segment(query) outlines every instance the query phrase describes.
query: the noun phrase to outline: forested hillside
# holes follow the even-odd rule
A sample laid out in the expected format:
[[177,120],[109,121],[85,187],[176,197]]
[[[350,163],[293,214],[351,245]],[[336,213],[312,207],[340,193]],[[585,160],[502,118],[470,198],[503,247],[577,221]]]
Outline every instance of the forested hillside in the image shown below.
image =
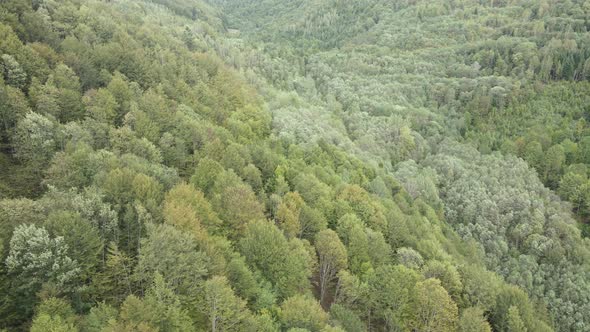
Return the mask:
[[590,216],[590,108],[590,2],[579,1],[296,0],[4,0],[0,6],[0,331],[324,331],[590,331],[590,228],[586,223]]

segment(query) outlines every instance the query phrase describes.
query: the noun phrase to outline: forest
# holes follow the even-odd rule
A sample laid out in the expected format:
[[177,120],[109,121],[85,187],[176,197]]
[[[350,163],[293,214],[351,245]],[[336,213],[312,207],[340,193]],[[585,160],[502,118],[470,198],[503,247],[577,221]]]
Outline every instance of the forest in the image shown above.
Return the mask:
[[0,5],[0,331],[67,332],[171,331],[400,332],[507,332],[590,331],[590,32],[590,0],[1,0]]

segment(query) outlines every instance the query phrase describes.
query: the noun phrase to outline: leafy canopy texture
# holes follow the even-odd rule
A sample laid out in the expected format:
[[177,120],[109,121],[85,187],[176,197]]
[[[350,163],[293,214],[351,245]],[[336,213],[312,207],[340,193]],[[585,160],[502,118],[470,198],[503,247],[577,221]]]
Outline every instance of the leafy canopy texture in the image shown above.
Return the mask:
[[590,127],[587,108],[590,103],[590,6],[583,0],[452,0],[296,0],[2,0],[0,10],[0,331],[264,331],[320,332],[395,331],[590,331]]

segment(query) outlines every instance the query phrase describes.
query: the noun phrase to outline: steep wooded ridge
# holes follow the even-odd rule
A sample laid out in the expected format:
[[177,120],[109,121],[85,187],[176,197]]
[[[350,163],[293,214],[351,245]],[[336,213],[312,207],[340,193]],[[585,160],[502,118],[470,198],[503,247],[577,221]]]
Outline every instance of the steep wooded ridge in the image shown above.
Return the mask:
[[590,104],[590,5],[587,1],[277,0],[7,0],[0,2],[0,330],[15,331],[470,331],[590,331],[590,241],[585,237],[590,209],[590,131],[587,121]]

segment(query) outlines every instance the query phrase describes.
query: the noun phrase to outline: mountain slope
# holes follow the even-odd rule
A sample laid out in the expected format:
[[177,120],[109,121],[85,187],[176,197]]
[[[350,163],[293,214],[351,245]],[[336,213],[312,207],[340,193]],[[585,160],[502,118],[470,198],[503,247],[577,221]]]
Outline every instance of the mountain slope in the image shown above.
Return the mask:
[[[296,90],[302,98],[335,115],[333,122],[346,127],[346,136],[330,140],[365,160],[394,171],[394,175],[414,197],[428,198],[429,204],[443,204],[446,219],[465,240],[476,239],[486,254],[486,265],[509,281],[526,289],[533,298],[545,302],[553,313],[557,329],[584,330],[583,315],[576,307],[587,305],[587,242],[580,238],[577,223],[568,212],[572,207],[563,204],[539,185],[539,178],[565,200],[571,201],[582,228],[586,229],[587,161],[585,156],[587,135],[585,97],[588,93],[587,64],[589,59],[587,25],[588,9],[583,2],[503,2],[479,3],[472,1],[435,2],[425,1],[387,3],[372,1],[368,4],[333,1],[307,1],[297,13],[289,12],[282,1],[262,2],[221,1],[229,26],[241,29],[244,37],[265,51],[274,63],[288,62],[282,73],[267,77],[275,86],[285,90]],[[496,151],[523,158],[533,170],[497,154],[484,157],[466,145],[476,146],[483,155]],[[514,173],[528,180],[526,184],[514,177],[508,186],[499,181]],[[277,109],[274,118],[293,118],[289,111]],[[314,140],[324,135],[320,133],[304,136],[302,140]],[[298,88],[297,81],[307,81],[308,90]],[[476,196],[488,205],[471,203]],[[526,196],[526,201],[505,205]],[[264,74],[263,65],[252,68]],[[490,158],[484,164],[478,164],[479,158]],[[484,217],[472,215],[486,210]],[[266,8],[273,8],[274,20]],[[402,161],[415,160],[419,165]],[[560,257],[551,263],[549,257]]]
[[[438,331],[587,330],[589,242],[582,238],[567,204],[542,185],[532,162],[484,150],[476,129],[498,123],[493,117],[531,105],[534,88],[541,84],[563,87],[583,103],[585,41],[584,6],[573,3],[553,7],[534,2],[521,7],[492,2],[493,8],[471,2],[299,1],[60,1],[11,0],[0,3],[0,94],[2,173],[0,185],[0,294],[0,329],[42,331],[347,331],[434,330]],[[514,51],[523,38],[539,44],[531,50],[546,64],[542,46],[553,35],[577,42],[554,47],[551,66],[518,62]],[[547,108],[548,116],[578,123],[582,106],[570,115]],[[541,18],[546,23],[545,34],[529,34]],[[508,123],[502,136],[518,139]],[[528,8],[531,22],[516,26]],[[582,135],[570,141],[581,146]]]

